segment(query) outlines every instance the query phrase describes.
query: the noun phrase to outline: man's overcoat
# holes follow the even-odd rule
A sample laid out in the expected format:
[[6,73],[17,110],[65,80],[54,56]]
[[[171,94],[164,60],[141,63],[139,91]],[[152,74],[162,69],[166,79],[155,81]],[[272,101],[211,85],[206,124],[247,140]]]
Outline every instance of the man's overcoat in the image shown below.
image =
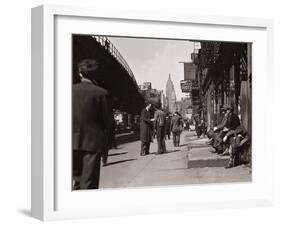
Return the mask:
[[73,150],[78,150],[82,151],[95,152],[99,153],[104,151],[106,147],[107,137],[109,132],[113,127],[111,118],[112,116],[112,109],[109,102],[108,93],[105,89],[97,86],[89,81],[85,81],[80,83],[73,86],[73,112]]
[[143,142],[151,142],[152,138],[152,123],[150,119],[150,112],[145,108],[141,111],[140,122],[140,140]]

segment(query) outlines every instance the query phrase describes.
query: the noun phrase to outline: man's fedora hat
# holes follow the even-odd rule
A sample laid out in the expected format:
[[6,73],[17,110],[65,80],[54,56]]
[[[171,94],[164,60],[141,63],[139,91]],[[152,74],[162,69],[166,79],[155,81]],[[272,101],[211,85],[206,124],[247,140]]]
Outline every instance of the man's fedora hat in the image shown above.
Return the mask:
[[81,61],[80,61],[78,65],[80,73],[83,73],[81,74],[86,75],[90,73],[94,72],[98,70],[98,64],[95,60],[91,59],[86,59]]

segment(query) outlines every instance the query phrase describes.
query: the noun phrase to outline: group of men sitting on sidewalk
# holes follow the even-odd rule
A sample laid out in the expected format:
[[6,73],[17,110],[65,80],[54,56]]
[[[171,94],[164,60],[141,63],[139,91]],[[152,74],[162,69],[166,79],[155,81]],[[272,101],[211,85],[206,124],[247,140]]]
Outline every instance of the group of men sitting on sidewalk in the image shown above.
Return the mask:
[[214,152],[223,155],[230,155],[230,160],[228,164],[225,168],[230,168],[238,165],[246,161],[242,157],[246,150],[250,149],[250,137],[247,131],[244,126],[240,124],[240,120],[238,116],[233,112],[233,108],[228,105],[224,105],[221,110],[223,116],[219,124],[212,129],[207,132],[207,135],[210,140],[208,143],[213,146],[215,150]]

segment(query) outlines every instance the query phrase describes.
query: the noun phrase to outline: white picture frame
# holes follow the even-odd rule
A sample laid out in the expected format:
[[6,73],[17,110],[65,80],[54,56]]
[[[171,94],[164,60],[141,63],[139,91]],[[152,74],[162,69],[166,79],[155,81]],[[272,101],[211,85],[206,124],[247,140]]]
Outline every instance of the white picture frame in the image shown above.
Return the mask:
[[[101,9],[65,6],[45,5],[32,9],[32,187],[32,195],[31,210],[32,216],[42,220],[50,220],[138,214],[181,211],[201,209],[219,208],[250,207],[271,205],[273,201],[273,179],[267,176],[273,171],[273,151],[268,148],[269,144],[267,139],[269,128],[266,124],[257,125],[257,120],[267,118],[267,111],[262,109],[269,108],[271,103],[268,97],[272,94],[273,75],[272,71],[273,53],[273,24],[271,20],[247,18],[188,15],[166,13],[117,11],[113,9]],[[65,50],[64,59],[71,60],[71,48],[68,41],[61,45],[60,38],[69,37],[69,33],[96,33],[126,36],[157,37],[181,38],[180,28],[184,29],[188,27],[193,28],[194,32],[190,39],[215,40],[249,41],[253,43],[253,74],[257,76],[253,78],[253,182],[245,184],[231,184],[165,187],[157,188],[126,189],[72,192],[69,186],[70,180],[65,184],[63,178],[69,178],[68,172],[64,169],[70,169],[69,163],[62,163],[62,156],[67,155],[67,150],[60,148],[69,145],[69,139],[57,139],[56,131],[61,129],[65,130],[69,129],[70,125],[61,126],[61,119],[58,105],[63,98],[70,100],[69,88],[63,88],[61,79],[63,78],[61,70],[67,73],[72,70],[59,60],[59,54]],[[127,25],[136,27],[140,25],[143,29],[125,29]],[[94,23],[96,25],[90,32],[88,24]],[[209,35],[205,32],[199,32],[203,29],[210,29]],[[159,28],[159,33],[153,33],[155,27]],[[264,102],[263,107],[259,106],[260,101]],[[217,29],[222,32],[216,32],[212,29]],[[264,137],[258,129],[263,131]],[[173,29],[165,29],[165,26]]]

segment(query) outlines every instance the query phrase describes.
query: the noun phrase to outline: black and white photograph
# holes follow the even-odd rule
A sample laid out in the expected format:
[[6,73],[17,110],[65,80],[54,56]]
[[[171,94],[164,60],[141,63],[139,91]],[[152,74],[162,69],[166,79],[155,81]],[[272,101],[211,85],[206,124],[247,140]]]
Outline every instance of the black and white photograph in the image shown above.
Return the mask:
[[133,37],[122,37],[72,34],[72,186],[72,190],[93,189],[143,187],[199,184],[252,182],[252,150],[251,146],[252,120],[252,43],[198,40],[185,40]]
[[184,0],[162,1],[141,0],[101,1],[90,0],[76,1],[63,0],[27,1],[12,0],[2,2],[1,21],[2,25],[1,46],[1,142],[2,146],[1,165],[1,225],[37,226],[45,222],[49,225],[72,226],[141,226],[159,225],[163,226],[194,225],[203,226],[281,225],[281,154],[280,150],[281,80],[281,17],[279,1],[262,0],[255,4],[251,1],[238,0],[230,2],[219,0],[188,1]]

